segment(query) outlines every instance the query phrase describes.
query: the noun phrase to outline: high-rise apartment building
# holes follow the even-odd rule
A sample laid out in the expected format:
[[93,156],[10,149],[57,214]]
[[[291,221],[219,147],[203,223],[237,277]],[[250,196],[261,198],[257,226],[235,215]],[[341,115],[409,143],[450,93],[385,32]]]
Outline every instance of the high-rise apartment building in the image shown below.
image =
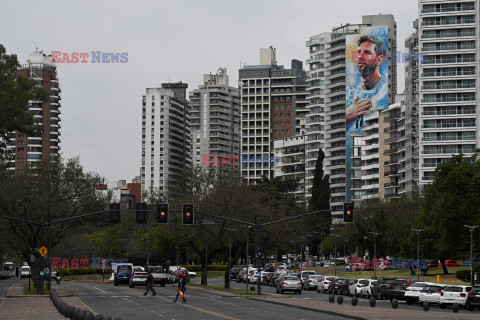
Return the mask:
[[49,96],[49,100],[43,103],[36,101],[28,101],[28,112],[33,116],[35,124],[40,125],[42,130],[41,134],[34,136],[26,136],[25,133],[19,132],[12,133],[11,142],[7,145],[7,149],[12,153],[13,157],[8,161],[9,169],[21,174],[27,166],[33,167],[44,159],[48,159],[54,155],[58,155],[60,150],[60,124],[61,90],[57,73],[57,67],[52,61],[52,56],[44,54],[41,50],[31,53],[27,63],[22,65],[17,72],[18,75],[35,80],[46,90]]
[[[219,68],[217,74],[205,74],[203,78],[204,84],[190,93],[190,113],[192,137],[193,155],[193,164],[207,166],[213,165],[222,167],[221,158],[228,159],[228,167],[234,166],[234,158],[237,159],[235,164],[240,165],[239,157],[240,153],[240,110],[238,89],[229,86],[229,79],[225,68]],[[227,166],[226,161],[223,165]]]
[[[291,69],[286,69],[282,66],[276,64],[275,49],[271,47],[261,51],[261,62],[270,64],[246,66],[239,70],[239,81],[242,112],[241,131],[241,176],[249,183],[255,183],[265,176],[270,179],[274,177],[274,168],[275,164],[273,140],[294,136],[298,128],[300,132],[301,122],[297,122],[298,118],[304,117],[306,109],[306,98],[305,73],[302,62],[297,60],[292,60]],[[297,115],[297,102],[300,106],[300,116]]]
[[191,168],[192,162],[191,137],[188,105],[186,99],[186,92],[187,84],[181,83],[163,83],[160,88],[147,88],[142,100],[142,152],[141,183],[142,193],[151,190],[155,190],[169,196],[174,196],[175,188],[180,188],[186,171]]
[[450,159],[453,154],[463,153],[467,156],[472,155],[480,145],[480,126],[478,118],[479,112],[479,97],[476,93],[479,82],[478,62],[480,58],[479,53],[479,1],[463,1],[419,0],[419,17],[418,34],[419,52],[422,58],[419,69],[419,125],[419,178],[420,186],[427,184],[433,180],[436,166]]
[[[307,132],[308,136],[307,159],[307,189],[311,187],[313,176],[314,163],[316,159],[317,146],[323,146],[325,157],[324,165],[325,173],[330,176],[331,200],[332,217],[338,221],[343,213],[343,205],[346,200],[346,138],[345,134],[346,126],[346,36],[359,33],[361,27],[378,26],[388,26],[388,44],[390,52],[396,52],[396,23],[392,15],[374,15],[362,16],[362,24],[348,24],[333,28],[331,32],[321,34],[310,38],[307,42],[311,56],[307,62],[309,66],[309,107],[310,111],[307,117]],[[393,101],[396,93],[396,64],[389,64],[389,77],[388,82],[389,94],[389,100]],[[362,199],[367,190],[362,185],[353,194],[353,201]],[[370,173],[375,176],[379,174],[378,169],[371,168]],[[375,185],[374,181],[370,181],[368,185]],[[370,152],[379,153],[378,149]],[[376,174],[372,172],[377,169]]]

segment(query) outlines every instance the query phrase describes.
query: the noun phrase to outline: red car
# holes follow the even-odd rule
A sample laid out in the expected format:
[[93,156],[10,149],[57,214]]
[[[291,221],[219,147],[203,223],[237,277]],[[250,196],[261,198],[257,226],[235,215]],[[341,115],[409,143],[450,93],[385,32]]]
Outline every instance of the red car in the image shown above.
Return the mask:
[[189,283],[189,278],[190,278],[186,270],[175,270],[173,273],[173,274],[175,277],[175,282],[178,282],[181,277],[185,278]]
[[[445,263],[446,267],[458,267],[461,265],[457,263],[453,260],[445,260]],[[442,266],[442,265],[440,262],[438,265],[438,268],[441,268]]]

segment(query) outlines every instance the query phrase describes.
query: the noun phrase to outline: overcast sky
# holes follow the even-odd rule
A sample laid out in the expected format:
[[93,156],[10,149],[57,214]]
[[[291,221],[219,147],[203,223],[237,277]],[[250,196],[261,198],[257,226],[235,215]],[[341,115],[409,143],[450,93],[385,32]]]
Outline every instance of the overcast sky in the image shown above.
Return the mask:
[[[47,53],[52,51],[73,52],[128,52],[128,64],[58,64],[58,74],[62,88],[62,112],[61,147],[63,156],[67,158],[78,156],[87,170],[96,172],[110,180],[125,179],[129,181],[139,174],[141,163],[141,98],[147,87],[159,87],[162,82],[187,81],[190,91],[199,86],[205,73],[215,73],[219,67],[227,67],[231,86],[237,86],[238,70],[242,63],[257,64],[259,59],[259,48],[265,48],[271,45],[277,49],[277,63],[289,66],[292,58],[304,61],[308,56],[305,44],[309,37],[345,23],[361,23],[361,16],[373,14],[393,14],[397,23],[398,50],[403,50],[405,38],[413,31],[412,22],[417,18],[418,0],[374,0],[312,0],[280,1],[245,0],[147,1],[37,1],[2,0],[0,14],[1,43],[6,47],[8,53],[17,53],[20,63],[25,63],[30,53],[37,47]],[[404,90],[404,66],[400,65],[399,70],[399,92]]]

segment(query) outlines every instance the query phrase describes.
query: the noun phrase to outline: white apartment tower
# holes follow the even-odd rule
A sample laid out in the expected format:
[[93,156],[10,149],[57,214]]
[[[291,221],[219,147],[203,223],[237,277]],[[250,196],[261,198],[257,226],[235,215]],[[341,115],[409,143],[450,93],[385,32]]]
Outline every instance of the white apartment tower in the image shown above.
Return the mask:
[[287,69],[282,66],[276,64],[275,49],[271,47],[261,51],[261,63],[269,63],[259,65],[245,66],[239,70],[239,82],[242,113],[241,128],[241,176],[248,184],[255,184],[264,176],[270,179],[274,177],[275,158],[273,140],[291,137],[301,130],[301,119],[304,119],[306,111],[306,96],[305,73],[302,61],[292,60],[291,69]]
[[[214,159],[221,159],[226,156],[230,167],[233,165],[233,157],[239,160],[240,138],[240,110],[238,89],[229,86],[229,79],[225,68],[219,68],[216,74],[206,74],[203,76],[204,84],[190,93],[190,116],[192,133],[193,161],[194,165],[200,165],[205,164],[221,166],[221,162],[214,162]],[[237,161],[238,166],[241,161]]]
[[[346,36],[360,33],[360,27],[377,26],[388,26],[389,36],[389,51],[394,53],[397,49],[396,44],[396,23],[392,14],[384,15],[370,15],[362,17],[362,24],[348,24],[333,28],[331,32],[312,37],[306,44],[310,51],[309,70],[310,110],[316,110],[307,115],[311,125],[307,130],[310,145],[307,149],[307,186],[311,187],[311,181],[313,174],[316,146],[321,146],[323,142],[325,156],[324,167],[325,173],[330,176],[332,218],[338,222],[343,213],[343,205],[346,200],[346,143],[345,138],[346,122],[345,118],[346,90],[345,72],[346,64]],[[389,100],[393,101],[396,93],[396,64],[389,64]],[[366,192],[362,186],[351,201],[361,200]],[[367,175],[378,179],[379,171],[377,162],[377,168],[372,168]],[[374,119],[369,119],[375,131]],[[374,181],[369,181],[368,185],[375,185]],[[317,75],[320,79],[313,78],[312,74]],[[314,50],[324,51],[317,54]],[[313,49],[317,44],[318,48]],[[319,128],[319,132],[314,131]]]
[[479,82],[479,71],[478,67],[479,55],[479,1],[461,1],[419,0],[419,51],[422,56],[419,72],[420,99],[419,108],[420,137],[419,146],[419,177],[420,187],[433,180],[436,166],[450,159],[452,155],[462,153],[467,156],[472,155],[479,146],[480,125],[478,120],[479,110],[479,97],[476,93]]
[[142,193],[151,190],[156,190],[167,196],[175,196],[175,189],[181,187],[185,172],[191,167],[192,161],[190,126],[188,106],[186,100],[186,92],[187,84],[181,83],[165,83],[159,88],[147,88],[142,100],[142,154],[141,183]]

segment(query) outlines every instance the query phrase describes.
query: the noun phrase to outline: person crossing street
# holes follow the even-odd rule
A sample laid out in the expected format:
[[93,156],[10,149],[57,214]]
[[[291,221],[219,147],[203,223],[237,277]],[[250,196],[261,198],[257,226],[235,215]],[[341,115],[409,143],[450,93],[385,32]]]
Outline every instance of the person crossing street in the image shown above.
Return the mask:
[[185,277],[181,277],[179,280],[178,284],[177,293],[175,300],[173,301],[174,303],[178,300],[179,296],[182,298],[182,302],[184,302],[185,304],[186,300],[184,294],[186,290],[186,281]]
[[152,296],[154,296],[156,295],[156,291],[154,290],[153,283],[153,277],[150,271],[148,271],[148,274],[146,282],[146,290],[144,294],[142,295],[146,296],[151,289],[152,292]]

